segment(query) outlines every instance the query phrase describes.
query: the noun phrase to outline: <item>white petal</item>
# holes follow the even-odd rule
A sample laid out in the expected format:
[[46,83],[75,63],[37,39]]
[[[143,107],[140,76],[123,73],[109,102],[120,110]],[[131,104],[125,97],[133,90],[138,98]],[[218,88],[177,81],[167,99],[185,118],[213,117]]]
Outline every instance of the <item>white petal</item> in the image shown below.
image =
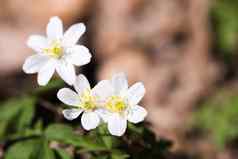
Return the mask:
[[46,38],[40,35],[33,35],[29,37],[27,41],[27,46],[31,48],[37,52],[41,52],[42,50],[43,49],[47,47],[48,47],[48,42]]
[[50,18],[49,22],[47,26],[47,34],[48,38],[53,40],[62,38],[63,36],[63,26],[62,22],[60,18],[55,16],[55,17]]
[[64,103],[64,104],[72,106],[78,106],[80,103],[80,99],[77,93],[76,93],[70,89],[68,88],[63,88],[59,90],[57,94],[58,99]]
[[60,61],[59,61],[57,66],[56,69],[56,70],[59,75],[64,81],[70,85],[72,85],[75,81],[76,78],[75,69],[73,65],[62,60]]
[[85,130],[89,130],[94,129],[99,125],[100,121],[100,119],[97,113],[93,112],[84,112],[82,116],[81,121],[82,125]]
[[39,70],[37,80],[39,85],[44,86],[47,84],[53,75],[55,70],[56,65],[56,61],[53,59],[51,59]]
[[68,60],[73,64],[77,66],[79,66],[87,64],[90,62],[92,56],[89,51],[85,46],[81,45],[76,45],[68,49],[67,50],[68,55],[67,56],[67,60]]
[[64,109],[66,110],[62,110],[64,111],[62,112],[64,116],[67,120],[73,120],[77,118],[81,113],[83,110],[79,109]]
[[125,74],[126,73],[117,73],[119,74],[115,74],[112,78],[112,83],[115,93],[119,95],[120,94],[124,92],[128,89],[128,85],[127,78]]
[[75,81],[74,86],[75,90],[80,94],[86,90],[87,89],[91,90],[90,89],[90,85],[89,82],[86,77],[82,74],[78,75]]
[[44,56],[40,54],[36,54],[34,55],[33,55],[27,58],[24,63],[23,66],[23,70],[25,73],[29,73],[29,74],[38,72],[48,61],[50,59],[46,56]]
[[110,81],[108,80],[103,80],[99,82],[92,90],[92,94],[97,97],[100,99],[98,100],[102,100],[102,101],[107,99],[109,96],[113,95],[113,89]]
[[112,113],[105,109],[101,108],[96,110],[95,110],[102,120],[103,122],[107,123],[109,119],[112,114]]
[[143,107],[136,105],[137,106],[133,106],[129,112],[128,117],[128,121],[129,121],[136,124],[137,123],[142,122],[145,118],[147,116],[147,112]]
[[86,28],[84,24],[82,23],[77,23],[79,24],[75,24],[70,27],[65,33],[63,39],[63,45],[66,46],[71,46],[76,44],[79,39],[86,30]]
[[117,136],[121,136],[125,133],[127,126],[127,120],[121,116],[117,114],[113,114],[110,118],[109,116],[108,123],[108,129],[111,134]]
[[130,104],[133,105],[135,105],[139,103],[139,102],[143,97],[145,93],[145,89],[143,83],[139,82],[136,83],[129,88],[127,96],[128,99]]

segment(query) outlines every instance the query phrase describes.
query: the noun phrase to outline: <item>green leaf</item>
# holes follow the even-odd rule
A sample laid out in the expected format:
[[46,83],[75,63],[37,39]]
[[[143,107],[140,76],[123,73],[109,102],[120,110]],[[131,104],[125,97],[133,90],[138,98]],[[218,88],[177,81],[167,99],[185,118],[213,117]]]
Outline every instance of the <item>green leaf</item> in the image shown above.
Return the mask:
[[12,118],[19,112],[20,108],[18,105],[18,101],[13,100],[9,100],[8,102],[0,104],[0,122],[4,121],[8,121]]
[[107,149],[109,149],[109,150],[116,147],[120,144],[120,140],[116,137],[112,136],[109,132],[107,126],[107,124],[102,124],[97,128],[95,128],[97,129],[92,131],[89,133],[93,136],[97,136],[98,139],[101,139]]
[[73,144],[74,145],[77,147],[81,147],[83,150],[81,151],[107,151],[108,149],[105,145],[100,139],[99,141],[95,135],[94,137],[88,136],[82,136],[84,137],[77,138]]
[[61,141],[67,143],[72,143],[72,141],[76,136],[73,131],[72,127],[66,125],[60,124],[53,124],[49,126],[48,126],[44,133],[46,138],[49,140],[56,140]]
[[38,130],[34,129],[26,129],[23,131],[16,132],[13,134],[7,135],[5,138],[5,140],[11,140],[9,141],[13,140],[16,140],[22,138],[28,138],[35,137],[39,137],[43,134]]
[[0,122],[0,141],[2,137],[3,139],[4,134],[5,136],[5,131],[7,128],[7,122]]
[[64,85],[64,82],[62,80],[58,80],[54,79],[56,80],[51,80],[46,86],[42,87],[38,87],[38,88],[34,90],[33,94],[38,95],[38,94],[42,94],[49,91],[50,90],[52,90],[60,88]]
[[24,101],[20,101],[22,102],[21,108],[22,107],[20,111],[19,117],[17,121],[17,130],[20,131],[26,128],[27,127],[29,127],[32,121],[34,115],[35,109],[34,104],[35,106],[35,99],[31,97],[26,97],[25,96]]
[[72,127],[66,125],[60,124],[51,124],[45,131],[45,137],[49,140],[55,140],[60,141],[66,144],[69,144],[74,146],[83,148],[86,151],[100,151],[107,150],[107,149],[104,144],[105,143],[100,142],[93,137],[93,138],[89,136],[82,136],[75,134],[72,128]]
[[103,155],[105,154],[101,154],[99,155],[91,158],[94,159],[110,159],[110,155],[107,154]]
[[113,150],[111,154],[111,159],[125,159],[129,158],[129,155],[124,152],[117,150]]
[[25,141],[21,141],[14,144],[10,146],[10,147],[7,151],[5,157],[5,159],[55,159],[55,157],[53,151],[49,148],[48,143],[44,138],[39,138],[35,139],[30,139]]
[[3,157],[6,159],[30,159],[31,154],[34,153],[35,153],[35,149],[38,144],[39,146],[40,140],[38,139],[32,139],[30,140],[18,142],[10,146],[6,152],[5,156]]
[[55,150],[57,155],[58,155],[60,159],[71,159],[71,156],[63,149],[57,149]]
[[144,128],[142,127],[135,126],[134,124],[130,123],[128,123],[128,131],[130,131],[130,132],[142,135],[144,131]]
[[50,149],[48,143],[48,141],[43,138],[42,137],[40,144],[38,145],[36,145],[36,147],[35,151],[31,154],[30,159],[55,159],[55,156],[53,150]]
[[109,149],[113,148],[113,137],[111,136],[102,136],[102,139],[106,147]]
[[0,109],[0,125],[1,129],[0,134],[0,139],[3,138],[3,139],[15,133],[21,132],[21,133],[27,129],[31,124],[35,109],[35,98],[34,98],[30,96],[21,96],[23,97],[12,98],[5,102],[1,104]]
[[41,120],[39,120],[35,123],[34,128],[35,129],[41,132],[42,130],[43,132],[43,121]]

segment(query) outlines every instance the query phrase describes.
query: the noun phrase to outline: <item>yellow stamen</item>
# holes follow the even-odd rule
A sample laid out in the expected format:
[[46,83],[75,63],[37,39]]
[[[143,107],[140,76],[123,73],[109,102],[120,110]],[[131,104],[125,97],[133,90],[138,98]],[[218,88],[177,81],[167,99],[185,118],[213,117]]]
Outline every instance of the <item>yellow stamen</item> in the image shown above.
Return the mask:
[[106,103],[105,107],[109,110],[113,112],[121,113],[124,109],[125,110],[127,106],[125,102],[121,97],[117,96],[111,96],[107,102]]
[[56,58],[60,58],[62,56],[63,52],[63,47],[61,45],[60,41],[56,40],[52,42],[49,48],[47,48],[43,49],[43,52],[51,56]]
[[80,103],[79,107],[84,109],[87,110],[92,110],[96,108],[96,100],[94,96],[93,97],[90,90],[86,90],[80,95],[81,105]]

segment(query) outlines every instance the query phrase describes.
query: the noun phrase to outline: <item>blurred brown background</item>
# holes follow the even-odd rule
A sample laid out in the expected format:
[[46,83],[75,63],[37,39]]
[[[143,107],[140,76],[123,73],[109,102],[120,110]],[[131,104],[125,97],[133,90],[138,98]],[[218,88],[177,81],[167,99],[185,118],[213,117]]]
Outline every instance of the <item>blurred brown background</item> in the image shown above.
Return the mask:
[[[237,85],[235,71],[230,71],[232,75],[228,74],[230,69],[234,69],[233,65],[227,68],[225,63],[217,52],[215,32],[210,14],[211,9],[217,1],[205,0],[100,0],[95,1],[91,0],[2,0],[0,4],[0,86],[1,90],[0,94],[3,99],[21,92],[22,88],[30,84],[36,85],[36,80],[32,80],[33,76],[23,74],[22,69],[22,65],[25,58],[32,54],[32,50],[26,47],[26,40],[29,35],[33,33],[45,34],[45,27],[50,17],[56,15],[63,19],[65,28],[73,23],[82,22],[86,23],[87,27],[87,32],[83,37],[81,42],[91,49],[93,56],[93,60],[91,64],[87,65],[82,68],[92,80],[109,78],[112,73],[122,71],[126,72],[131,83],[139,80],[144,82],[147,90],[143,103],[149,111],[148,120],[151,124],[151,129],[160,137],[168,138],[174,142],[173,151],[184,153],[191,155],[196,154],[202,154],[203,158],[218,159],[235,159],[234,152],[229,149],[225,149],[221,151],[217,150],[211,141],[206,138],[198,138],[188,135],[191,131],[190,123],[193,113],[206,98],[215,94],[217,90],[225,85],[228,89],[232,88],[235,89]],[[236,56],[233,56],[231,61],[236,62]]]

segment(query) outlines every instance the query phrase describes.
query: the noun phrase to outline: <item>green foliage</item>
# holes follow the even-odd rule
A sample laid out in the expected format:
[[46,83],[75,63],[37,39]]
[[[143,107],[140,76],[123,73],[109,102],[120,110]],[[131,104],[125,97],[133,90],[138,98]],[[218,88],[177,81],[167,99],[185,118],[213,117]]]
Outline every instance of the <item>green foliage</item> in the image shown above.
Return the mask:
[[7,102],[1,104],[0,117],[0,128],[1,126],[0,133],[0,141],[6,138],[15,136],[20,135],[25,136],[23,135],[28,135],[32,133],[28,128],[30,127],[35,111],[35,98],[33,97],[24,96],[22,97],[9,99]]
[[41,94],[43,94],[49,92],[51,90],[55,90],[61,88],[64,84],[65,83],[61,80],[54,79],[56,80],[52,80],[45,86],[41,86],[35,89],[32,93],[36,95]]
[[223,148],[228,143],[232,140],[238,138],[238,124],[237,126],[238,120],[238,96],[235,94],[228,93],[228,91],[221,91],[218,95],[212,98],[206,102],[198,112],[196,112],[194,122],[199,128],[201,128],[206,131],[210,132],[211,136],[218,147]]
[[[64,120],[60,111],[59,103],[50,95],[48,94],[50,90],[52,94],[56,94],[56,91],[61,84],[62,83],[54,82],[50,86],[43,89],[37,89],[29,94],[32,95],[15,97],[8,100],[0,104],[0,144],[4,146],[4,159],[68,159],[81,158],[83,156],[94,159],[142,159],[146,158],[151,159],[158,158],[162,158],[167,155],[170,143],[162,141],[163,140],[157,141],[157,140],[152,132],[145,128],[143,124],[135,126],[129,123],[127,133],[122,137],[115,137],[109,134],[106,124],[103,124],[93,131],[87,132],[80,128],[80,120],[75,120],[71,122]],[[41,101],[48,101],[46,102],[39,102]]]
[[215,22],[215,28],[217,36],[217,39],[216,39],[220,48],[221,49],[226,53],[235,53],[233,52],[237,51],[238,37],[238,19],[237,21],[238,14],[237,10],[238,6],[238,1],[230,0],[215,0],[214,3],[214,5],[212,9],[212,17],[214,18]]
[[5,157],[5,159],[30,159],[31,155],[35,152],[36,147],[34,146],[38,146],[40,142],[40,140],[38,139],[30,139],[30,140],[18,142],[12,145],[7,151]]
[[125,159],[129,158],[129,155],[124,152],[118,150],[114,150],[113,152],[112,150],[111,159]]
[[34,148],[34,150],[30,157],[30,159],[55,159],[55,156],[53,150],[49,148],[48,143],[48,141],[47,140],[43,138],[44,139],[41,139],[39,144],[37,145],[32,145]]
[[57,149],[56,152],[56,156],[58,156],[58,158],[63,159],[71,159],[71,156],[63,149]]
[[46,138],[50,140],[54,140],[67,144],[74,145],[72,146],[83,148],[88,151],[100,151],[107,150],[105,145],[104,144],[97,141],[97,139],[93,138],[92,138],[89,136],[78,135],[74,133],[72,127],[61,124],[52,124],[46,129],[45,134],[44,134]]
[[12,145],[7,151],[5,157],[5,159],[55,159],[54,151],[49,148],[47,140],[39,138],[36,139],[31,139],[24,141],[17,142],[17,143]]

